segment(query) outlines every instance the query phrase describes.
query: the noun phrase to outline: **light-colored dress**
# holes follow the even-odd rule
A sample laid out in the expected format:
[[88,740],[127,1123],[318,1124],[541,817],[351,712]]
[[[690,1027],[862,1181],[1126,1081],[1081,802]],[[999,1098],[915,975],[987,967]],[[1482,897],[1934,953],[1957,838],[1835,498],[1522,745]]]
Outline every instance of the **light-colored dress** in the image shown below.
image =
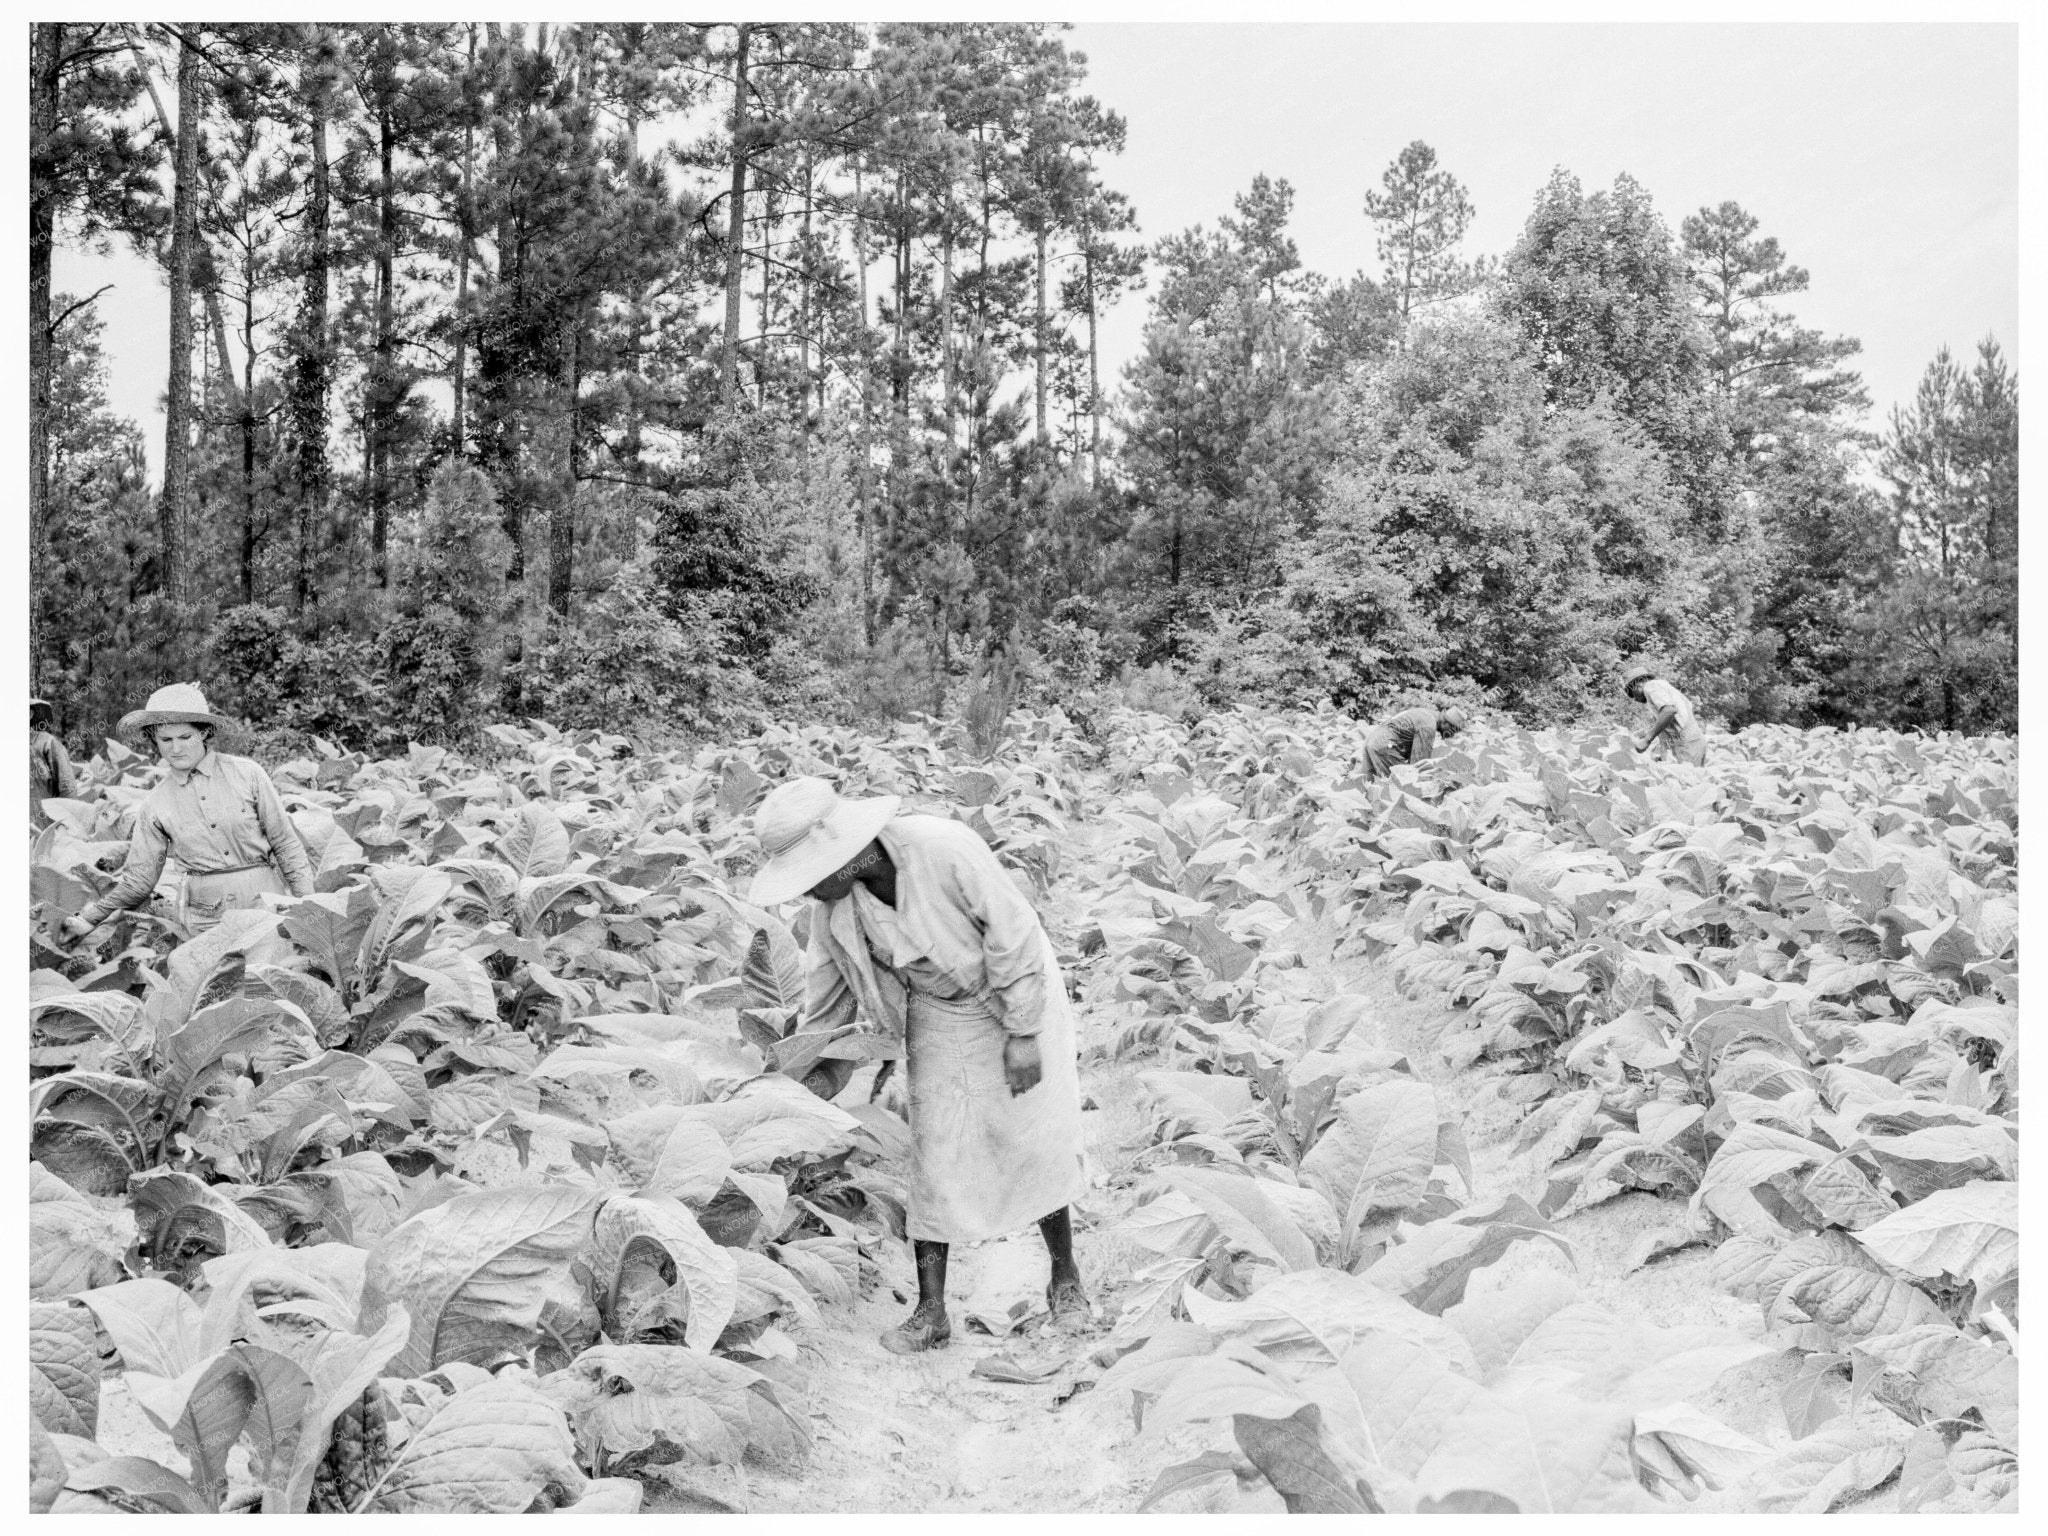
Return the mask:
[[[897,868],[896,907],[890,908],[859,884],[847,898],[813,910],[805,1029],[836,1029],[863,1013],[877,1031],[904,1040],[912,1149],[907,1230],[912,1238],[951,1243],[1000,1237],[1069,1205],[1085,1192],[1074,1020],[1054,952],[1034,910],[985,843],[968,826],[942,818],[900,815],[885,825],[878,837]],[[1002,1063],[1005,1041],[1011,1034],[1039,1037],[1042,1080],[1025,1094],[1011,1095]]]
[[1663,679],[1653,677],[1642,681],[1642,693],[1654,719],[1666,706],[1674,710],[1674,718],[1652,744],[1652,750],[1696,766],[1704,765],[1706,745],[1704,733],[1697,722],[1692,702],[1671,683]]

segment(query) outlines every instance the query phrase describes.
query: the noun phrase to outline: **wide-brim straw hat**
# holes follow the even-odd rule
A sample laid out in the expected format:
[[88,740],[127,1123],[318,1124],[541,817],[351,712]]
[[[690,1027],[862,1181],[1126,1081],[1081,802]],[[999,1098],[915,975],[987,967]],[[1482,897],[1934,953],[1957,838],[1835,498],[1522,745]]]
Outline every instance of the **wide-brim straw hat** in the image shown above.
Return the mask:
[[1639,680],[1656,676],[1656,669],[1649,664],[1639,660],[1631,663],[1623,669],[1622,680],[1624,689]]
[[142,734],[161,724],[205,724],[225,733],[238,729],[236,720],[213,711],[197,682],[172,684],[155,690],[142,709],[130,712],[122,717],[116,729],[123,735]]
[[754,828],[764,861],[751,884],[747,900],[762,907],[792,900],[837,871],[869,843],[896,812],[901,798],[893,795],[856,799],[844,799],[828,781],[811,775],[789,780],[768,794],[754,815]]
[[1452,731],[1461,731],[1471,723],[1471,716],[1466,710],[1456,705],[1446,705],[1438,714],[1439,729],[1447,725]]

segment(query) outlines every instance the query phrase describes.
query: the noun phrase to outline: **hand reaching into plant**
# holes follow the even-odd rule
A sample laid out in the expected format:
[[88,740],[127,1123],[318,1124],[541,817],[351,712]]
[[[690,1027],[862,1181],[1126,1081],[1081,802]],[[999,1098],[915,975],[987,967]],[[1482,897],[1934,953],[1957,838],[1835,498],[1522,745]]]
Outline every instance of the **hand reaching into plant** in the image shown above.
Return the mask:
[[95,926],[76,915],[66,915],[58,920],[53,926],[53,932],[58,939],[67,944],[80,942],[96,931]]
[[1043,1074],[1043,1066],[1038,1039],[1034,1036],[1013,1036],[1007,1039],[1004,1046],[1003,1059],[1006,1081],[1013,1097],[1020,1096],[1038,1085]]

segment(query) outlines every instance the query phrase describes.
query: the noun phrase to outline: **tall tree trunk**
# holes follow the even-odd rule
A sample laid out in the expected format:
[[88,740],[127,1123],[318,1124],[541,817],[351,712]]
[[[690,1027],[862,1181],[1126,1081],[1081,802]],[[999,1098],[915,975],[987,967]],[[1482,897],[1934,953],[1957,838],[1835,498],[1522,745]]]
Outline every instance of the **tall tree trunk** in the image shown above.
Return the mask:
[[[647,331],[647,310],[641,293],[634,293],[631,305],[628,340],[629,366],[632,377],[625,402],[627,419],[619,454],[620,461],[629,479],[638,480],[643,449],[643,356]],[[637,171],[640,161],[638,142],[640,123],[640,105],[638,96],[629,99],[626,121],[630,168]],[[629,531],[628,540],[637,541],[637,532]],[[629,530],[636,529],[637,522],[629,522]]]
[[[874,354],[871,346],[868,261],[863,218],[857,210],[852,231],[859,306],[858,328],[860,367],[859,511],[861,552],[860,586],[864,641],[872,648],[875,638],[875,616],[872,586],[873,555],[872,532],[875,509],[875,479],[872,461]],[[857,161],[854,168],[856,210],[865,208],[862,170]]]
[[[124,25],[130,53],[136,61],[138,72],[149,96],[162,133],[174,158],[178,151],[179,137],[157,89],[149,58],[138,39],[133,27]],[[226,333],[217,284],[210,279],[197,284],[208,313],[209,322],[217,344]],[[218,372],[226,393],[232,395],[236,387],[223,350]],[[210,273],[211,265],[203,242],[195,235],[194,260]],[[202,387],[212,376],[202,368]]]
[[907,181],[907,172],[899,169],[896,197],[894,267],[895,307],[891,386],[893,409],[900,426],[907,429],[910,375],[908,315],[912,271],[910,217]]
[[737,398],[739,375],[739,342],[742,307],[744,216],[748,163],[745,141],[747,77],[752,24],[740,21],[736,26],[735,65],[731,122],[732,149],[727,242],[726,301],[722,357],[721,403],[729,405]]
[[1091,486],[1099,490],[1101,462],[1101,401],[1099,385],[1099,356],[1096,289],[1094,281],[1092,240],[1084,235],[1084,287],[1088,343]]
[[[813,385],[811,366],[811,259],[813,187],[812,150],[807,145],[802,164],[802,194],[798,256],[798,393],[806,423],[807,436],[815,432],[810,409],[810,398]],[[817,414],[822,417],[825,404],[823,384],[824,370],[821,359],[817,377]]]
[[[451,441],[453,457],[460,460],[466,457],[466,414],[467,316],[473,209],[474,124],[468,120],[466,105],[462,135],[461,176],[458,210],[457,284],[454,346],[451,370]],[[476,57],[476,23],[467,25],[468,38],[467,67],[473,77]],[[634,421],[637,449],[637,415]],[[465,89],[471,84],[466,76]]]
[[578,384],[578,306],[572,305],[562,321],[560,390],[561,394],[560,426],[561,452],[557,470],[557,487],[549,515],[549,546],[548,603],[553,612],[567,620],[571,613],[574,548],[574,501],[577,479],[576,423]]
[[244,246],[242,335],[244,366],[238,413],[242,454],[242,509],[240,563],[241,592],[243,604],[254,604],[256,591],[255,566],[258,539],[256,507],[256,418],[254,410],[254,392],[256,348],[254,300],[257,280],[254,244]]
[[[293,611],[309,631],[315,610],[313,591],[316,535],[324,518],[329,482],[328,435],[328,311],[330,175],[326,133],[326,91],[318,84],[303,94],[312,172],[307,190],[303,286],[298,325],[300,349],[293,370],[291,407],[296,448],[296,551],[293,587]],[[317,54],[325,45],[325,29],[317,29],[308,52]]]
[[774,307],[774,274],[770,255],[774,249],[778,214],[775,188],[772,179],[762,189],[761,199],[763,210],[761,281],[755,375],[757,402],[763,410],[767,406],[770,375],[777,370],[769,364],[769,347],[773,329]]
[[366,412],[369,446],[372,576],[380,588],[388,585],[387,545],[391,496],[390,460],[396,384],[395,263],[397,242],[394,169],[395,131],[387,88],[380,91],[378,118],[379,152],[378,216],[375,270],[376,330]]
[[[519,627],[525,617],[526,499],[520,491],[521,421],[514,397],[517,385],[507,342],[479,335],[478,360],[480,409],[484,414],[478,427],[479,453],[501,489],[501,521],[513,551],[506,578],[513,586],[514,613],[508,623],[512,636],[508,643],[508,662],[518,661],[524,643]],[[521,293],[526,279],[523,251],[513,223],[510,200],[500,200],[493,234],[495,291]],[[528,110],[522,105],[518,118],[501,111],[490,114],[493,163],[506,166],[514,153],[514,128],[523,139],[528,133]],[[518,714],[519,689],[517,668],[508,668],[501,707]],[[501,23],[486,22],[486,35],[493,48],[508,45]]]
[[1170,587],[1177,588],[1180,583],[1183,547],[1183,518],[1182,495],[1177,492],[1171,492],[1171,517],[1169,579]]
[[199,95],[199,56],[188,40],[181,40],[177,80],[178,117],[169,280],[169,354],[166,393],[166,437],[158,515],[160,587],[171,604],[182,605],[190,599],[190,576],[185,502],[189,487],[192,350],[192,270],[196,238]]
[[954,299],[952,223],[949,204],[941,243],[942,267],[940,303],[941,379],[941,401],[947,445],[950,451],[957,441],[956,378],[956,350],[954,342]]
[[61,23],[36,23],[31,30],[31,112],[29,240],[29,350],[31,407],[29,452],[30,624],[30,686],[39,685],[44,637],[40,618],[48,535],[49,421],[53,344],[51,317],[56,204],[54,141],[59,118],[65,26]]
[[1042,226],[1035,234],[1036,298],[1033,337],[1036,433],[1040,444],[1048,443],[1047,406],[1047,317],[1048,233]]

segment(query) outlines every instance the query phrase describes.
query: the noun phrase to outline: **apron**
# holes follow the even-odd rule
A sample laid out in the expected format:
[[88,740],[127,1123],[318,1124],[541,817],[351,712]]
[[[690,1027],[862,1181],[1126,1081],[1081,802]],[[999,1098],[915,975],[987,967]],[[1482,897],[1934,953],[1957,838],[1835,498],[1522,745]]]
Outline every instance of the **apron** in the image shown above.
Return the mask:
[[264,893],[289,894],[287,885],[272,865],[264,863],[237,870],[220,872],[187,872],[181,899],[181,919],[195,937],[217,925],[226,910],[258,907]]
[[986,998],[960,994],[927,960],[896,956],[901,935],[891,910],[857,886],[855,908],[875,962],[894,971],[906,988],[906,1083],[912,1144],[907,1229],[912,1239],[953,1243],[1001,1237],[1072,1204],[1085,1193],[1076,1048],[1070,1007],[1050,940],[1040,936],[1048,984],[1047,1007],[1039,1036],[1042,1080],[1024,1095],[1010,1095],[1002,1057],[1008,1034]]
[[[177,916],[185,924],[192,939],[217,926],[226,910],[261,907],[260,897],[266,893],[289,895],[289,887],[274,866],[268,862],[237,870],[220,872],[187,872],[179,900]],[[261,936],[248,944],[245,951],[247,963],[296,968],[303,962],[281,931]]]

